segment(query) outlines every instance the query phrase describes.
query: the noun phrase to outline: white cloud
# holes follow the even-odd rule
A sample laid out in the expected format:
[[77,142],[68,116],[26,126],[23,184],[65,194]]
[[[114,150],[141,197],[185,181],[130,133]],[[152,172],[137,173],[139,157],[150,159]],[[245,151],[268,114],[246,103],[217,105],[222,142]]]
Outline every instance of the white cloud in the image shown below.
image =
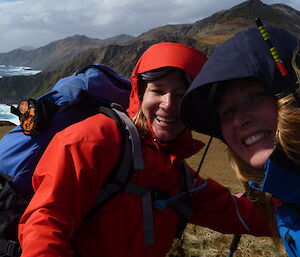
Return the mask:
[[[191,23],[209,16],[216,12],[224,9],[228,9],[244,1],[241,0],[160,0],[92,0],[0,0],[0,31],[1,35],[0,48],[0,52],[4,52],[15,49],[24,45],[32,45],[36,47],[45,45],[53,41],[77,34],[83,34],[89,37],[103,39],[112,36],[124,33],[136,36],[155,27],[171,24]],[[298,10],[300,9],[300,4],[298,0],[286,0],[284,3]],[[262,0],[267,4],[278,3],[275,0]]]

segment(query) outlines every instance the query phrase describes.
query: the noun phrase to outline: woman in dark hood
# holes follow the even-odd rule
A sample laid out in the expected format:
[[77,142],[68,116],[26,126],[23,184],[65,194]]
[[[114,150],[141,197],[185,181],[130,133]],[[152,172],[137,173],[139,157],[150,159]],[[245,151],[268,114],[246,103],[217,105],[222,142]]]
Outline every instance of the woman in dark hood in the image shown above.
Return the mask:
[[[273,229],[273,238],[278,241],[278,228],[285,247],[290,256],[299,256],[300,247],[299,222],[300,193],[299,189],[300,177],[300,132],[300,102],[296,90],[299,84],[298,67],[300,63],[298,50],[299,40],[286,31],[274,27],[266,26],[267,34],[264,35],[269,44],[264,39],[257,28],[253,28],[240,32],[219,46],[210,57],[184,97],[181,109],[181,116],[184,124],[199,132],[219,138],[227,144],[232,166],[238,177],[244,184],[248,197],[255,201],[269,221]],[[279,199],[279,207],[275,209],[272,198]],[[269,40],[266,35],[270,36]]]

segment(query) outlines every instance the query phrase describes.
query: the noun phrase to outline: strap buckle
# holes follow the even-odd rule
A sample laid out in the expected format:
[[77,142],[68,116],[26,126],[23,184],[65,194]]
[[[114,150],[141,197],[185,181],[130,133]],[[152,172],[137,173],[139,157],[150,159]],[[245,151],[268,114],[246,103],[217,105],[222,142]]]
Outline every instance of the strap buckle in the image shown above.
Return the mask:
[[7,243],[6,250],[6,254],[11,257],[16,257],[20,256],[21,252],[21,249],[19,243],[11,240],[8,240]]

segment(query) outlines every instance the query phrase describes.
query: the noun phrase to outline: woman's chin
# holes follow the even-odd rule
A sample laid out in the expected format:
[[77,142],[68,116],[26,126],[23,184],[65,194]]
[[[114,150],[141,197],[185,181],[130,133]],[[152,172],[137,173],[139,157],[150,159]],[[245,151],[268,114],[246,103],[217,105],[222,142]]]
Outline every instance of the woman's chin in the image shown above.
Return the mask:
[[249,163],[252,167],[260,169],[263,169],[266,162],[272,153],[273,151],[273,149],[267,149],[260,151],[254,154],[250,159]]

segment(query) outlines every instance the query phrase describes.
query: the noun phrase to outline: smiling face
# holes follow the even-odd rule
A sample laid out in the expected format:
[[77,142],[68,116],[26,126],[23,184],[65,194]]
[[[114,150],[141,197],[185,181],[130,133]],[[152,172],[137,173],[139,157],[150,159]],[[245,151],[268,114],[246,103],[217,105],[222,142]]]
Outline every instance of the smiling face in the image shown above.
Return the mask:
[[185,128],[185,127],[181,122],[179,118],[179,107],[183,96],[186,90],[186,86],[182,80],[182,77],[180,71],[176,70],[169,73],[165,76],[157,80],[153,81],[147,81],[146,88],[141,105],[142,111],[144,115],[150,124],[153,131],[157,139],[164,141],[170,141],[175,139]]
[[264,164],[272,152],[274,147],[274,138],[276,133],[278,112],[275,98],[266,91],[258,81],[246,78],[229,81],[224,93],[221,97],[218,108],[218,113],[220,118],[222,135],[229,146],[242,160],[256,168],[262,168]]

